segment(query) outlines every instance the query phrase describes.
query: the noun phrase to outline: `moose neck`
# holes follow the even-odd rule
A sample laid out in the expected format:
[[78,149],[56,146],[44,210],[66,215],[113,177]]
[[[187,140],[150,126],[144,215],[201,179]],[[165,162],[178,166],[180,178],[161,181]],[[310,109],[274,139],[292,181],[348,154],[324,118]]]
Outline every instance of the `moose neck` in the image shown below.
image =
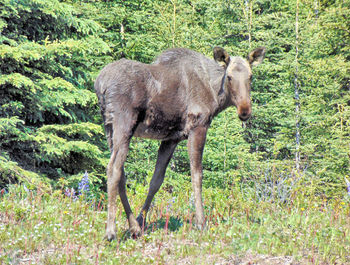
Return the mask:
[[217,97],[217,101],[218,105],[214,115],[215,116],[220,112],[233,104],[231,100],[227,86],[227,77],[226,70],[222,67],[218,65],[217,67],[213,68],[211,75],[211,84],[214,90]]

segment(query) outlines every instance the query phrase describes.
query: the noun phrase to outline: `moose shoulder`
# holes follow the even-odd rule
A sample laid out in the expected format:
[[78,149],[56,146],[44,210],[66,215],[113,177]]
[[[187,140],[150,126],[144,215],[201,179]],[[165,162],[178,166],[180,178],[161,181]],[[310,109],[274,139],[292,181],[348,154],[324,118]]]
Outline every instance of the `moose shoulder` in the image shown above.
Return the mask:
[[[239,118],[244,121],[250,117],[251,113],[250,84],[252,74],[251,67],[262,62],[265,54],[265,48],[257,48],[249,54],[247,59],[240,57],[230,57],[224,49],[218,47],[214,49],[214,60],[210,59],[199,53],[183,48],[171,49],[164,52],[157,58],[153,64],[145,64],[138,62],[124,59],[111,63],[104,68],[96,79],[95,87],[104,121],[106,135],[111,152],[111,156],[107,169],[108,205],[108,215],[106,233],[106,237],[109,241],[115,238],[116,196],[119,195],[128,219],[130,229],[133,234],[138,235],[145,222],[146,215],[154,196],[162,184],[167,166],[177,145],[181,140],[188,139],[188,148],[196,210],[196,222],[198,227],[203,228],[205,219],[202,203],[202,156],[207,130],[213,117],[221,111],[231,105],[236,106]],[[132,136],[161,140],[156,166],[145,203],[137,219],[133,215],[126,195],[125,186],[124,163],[126,159],[129,147],[129,143]]]

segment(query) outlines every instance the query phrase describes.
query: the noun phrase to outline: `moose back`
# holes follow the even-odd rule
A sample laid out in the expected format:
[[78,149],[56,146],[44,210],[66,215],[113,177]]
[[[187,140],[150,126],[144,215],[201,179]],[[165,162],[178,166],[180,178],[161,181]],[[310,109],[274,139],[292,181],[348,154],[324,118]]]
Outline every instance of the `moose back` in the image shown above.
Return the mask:
[[[105,131],[111,155],[107,170],[108,212],[106,234],[108,240],[114,239],[116,235],[116,196],[119,195],[128,219],[130,230],[135,236],[141,233],[141,227],[145,225],[146,216],[153,198],[163,182],[166,168],[178,143],[183,140],[188,139],[188,149],[196,211],[196,223],[199,228],[204,228],[205,222],[202,200],[202,155],[205,143],[207,131],[213,118],[221,111],[230,106],[236,106],[238,116],[243,122],[251,116],[252,109],[250,95],[250,87],[252,75],[251,67],[262,62],[265,54],[265,48],[261,47],[256,49],[249,53],[247,59],[236,56],[230,56],[223,48],[217,47],[214,50],[214,61],[192,50],[181,48],[167,50],[158,56],[153,64],[145,64],[130,60],[123,59],[109,64],[103,68],[96,80],[95,87],[104,121]],[[124,163],[127,157],[130,140],[132,136],[154,139],[161,141],[154,173],[150,185],[148,195],[137,219],[134,217],[127,198],[125,187]]]

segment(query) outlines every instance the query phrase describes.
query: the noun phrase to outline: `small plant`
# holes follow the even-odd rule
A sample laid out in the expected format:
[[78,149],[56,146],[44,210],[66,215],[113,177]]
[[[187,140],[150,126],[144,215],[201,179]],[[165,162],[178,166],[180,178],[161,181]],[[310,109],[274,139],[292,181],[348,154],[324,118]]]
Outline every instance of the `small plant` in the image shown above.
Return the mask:
[[[257,200],[260,201],[264,201],[280,203],[285,203],[289,201],[293,193],[300,181],[300,178],[296,178],[291,172],[274,172],[269,168],[264,171],[264,178],[258,179],[254,182],[254,188]],[[304,170],[303,174],[306,172]]]
[[90,190],[89,177],[87,172],[86,171],[78,185],[78,189],[77,190],[78,194],[76,194],[76,190],[72,187],[73,188],[66,188],[64,194],[68,197],[72,198],[74,200],[80,197],[85,197],[85,198],[89,196]]
[[86,171],[82,178],[80,182],[79,183],[78,188],[79,196],[83,196],[82,195],[86,196],[88,195],[90,190],[89,181],[88,173]]
[[66,187],[65,192],[64,194],[68,197],[73,198],[71,199],[75,199],[77,198],[74,188],[67,188]]

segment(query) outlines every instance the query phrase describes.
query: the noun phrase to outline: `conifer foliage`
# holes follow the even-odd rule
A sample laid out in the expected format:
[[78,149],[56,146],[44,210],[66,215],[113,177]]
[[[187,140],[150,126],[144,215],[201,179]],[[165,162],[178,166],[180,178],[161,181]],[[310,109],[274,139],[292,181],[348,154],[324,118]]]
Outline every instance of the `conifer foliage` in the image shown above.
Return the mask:
[[103,29],[97,22],[85,17],[82,11],[68,4],[57,1],[28,0],[22,1],[5,0],[0,3],[1,12],[0,23],[0,65],[1,69],[0,86],[0,180],[2,185],[15,180],[19,177],[35,176],[39,178],[47,177],[53,179],[76,174],[86,169],[92,170],[103,166],[100,148],[97,144],[103,132],[101,126],[93,123],[96,112],[96,98],[92,89],[93,80],[98,62],[97,58],[109,52],[110,48],[98,35]]
[[[234,55],[246,56],[248,51],[259,46],[267,47],[266,59],[262,65],[254,69],[253,90],[253,117],[243,127],[232,107],[214,119],[208,138],[204,155],[205,185],[227,186],[235,182],[247,182],[265,178],[268,171],[268,180],[285,174],[297,179],[303,174],[303,182],[315,184],[317,192],[331,195],[345,193],[344,176],[350,173],[350,78],[349,22],[350,8],[346,0],[324,1],[316,0],[296,1],[240,0],[236,1],[210,0],[81,1],[2,0],[0,7],[0,187],[21,178],[40,181],[63,179],[77,182],[87,169],[91,178],[104,175],[109,152],[106,146],[97,100],[93,90],[93,82],[99,70],[109,62],[124,57],[148,63],[163,50],[173,47],[188,47],[212,57],[212,47],[221,46]],[[133,139],[126,168],[127,179],[139,181],[151,175],[158,144],[153,141]],[[170,184],[174,186],[188,179],[189,167],[185,144],[178,146],[168,172]],[[298,170],[295,166],[295,153],[298,152]],[[295,86],[299,89],[297,103],[295,97]],[[296,134],[301,136],[296,144]],[[296,103],[299,110],[295,114]],[[296,33],[296,14],[298,25]]]

